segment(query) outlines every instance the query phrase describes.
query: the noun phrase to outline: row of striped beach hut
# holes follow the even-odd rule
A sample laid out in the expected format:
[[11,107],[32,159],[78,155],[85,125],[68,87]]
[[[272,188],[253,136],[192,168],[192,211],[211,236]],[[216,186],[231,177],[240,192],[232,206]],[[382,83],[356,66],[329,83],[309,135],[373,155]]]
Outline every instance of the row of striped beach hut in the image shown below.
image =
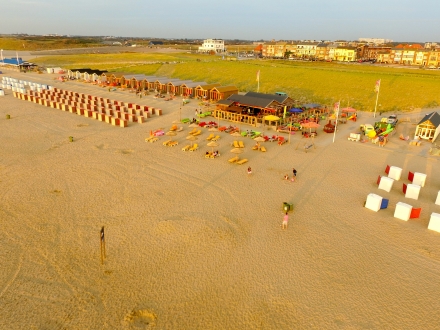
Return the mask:
[[161,93],[180,95],[187,97],[189,96],[197,98],[208,99],[216,101],[222,99],[226,99],[231,95],[238,94],[238,89],[234,86],[221,86],[219,83],[209,84],[203,81],[195,82],[191,80],[184,80],[173,78],[153,76],[149,76],[142,74],[131,74],[119,72],[104,72],[100,74],[88,71],[76,71],[68,70],[68,78],[81,79],[88,81],[95,82],[104,85],[109,86],[130,88],[139,91],[155,91]]

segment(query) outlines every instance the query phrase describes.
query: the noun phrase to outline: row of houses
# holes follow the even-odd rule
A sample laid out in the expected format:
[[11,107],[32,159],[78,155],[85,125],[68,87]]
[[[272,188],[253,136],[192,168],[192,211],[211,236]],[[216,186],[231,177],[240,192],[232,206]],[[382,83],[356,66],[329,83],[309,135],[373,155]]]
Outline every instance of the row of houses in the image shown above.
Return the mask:
[[426,44],[425,47],[419,44],[401,44],[394,47],[390,46],[379,46],[364,44],[339,43],[305,42],[290,43],[286,42],[272,42],[258,46],[262,56],[269,58],[298,58],[331,61],[349,62],[363,60],[374,60],[383,63],[407,65],[440,66],[440,49],[437,47],[430,47],[430,44]]
[[149,76],[142,74],[133,74],[118,72],[103,72],[98,70],[84,69],[72,69],[67,72],[68,78],[79,79],[99,83],[111,86],[116,86],[133,89],[137,91],[154,91],[159,93],[179,95],[200,98],[204,99],[219,100],[225,99],[234,94],[238,94],[238,88],[234,86],[222,86],[217,83],[210,84],[203,81],[182,80],[175,78],[153,76]]

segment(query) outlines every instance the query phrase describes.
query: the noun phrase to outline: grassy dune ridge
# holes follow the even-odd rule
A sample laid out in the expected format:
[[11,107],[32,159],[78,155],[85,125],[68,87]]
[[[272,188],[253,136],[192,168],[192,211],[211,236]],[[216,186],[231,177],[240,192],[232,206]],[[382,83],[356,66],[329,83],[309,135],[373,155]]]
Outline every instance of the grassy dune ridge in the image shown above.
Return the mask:
[[123,53],[121,54],[94,54],[51,57],[41,57],[35,60],[38,64],[70,68],[87,67],[135,73],[153,74],[197,81],[216,82],[226,85],[234,85],[244,92],[257,90],[256,73],[260,69],[260,92],[269,93],[283,91],[301,103],[316,102],[330,105],[340,99],[342,107],[349,105],[364,111],[373,111],[376,99],[374,88],[376,80],[381,79],[381,86],[379,98],[379,111],[407,110],[420,107],[434,107],[440,105],[440,71],[409,68],[394,68],[377,65],[343,64],[333,63],[276,61],[268,60],[226,61],[217,57],[183,53],[173,54]]

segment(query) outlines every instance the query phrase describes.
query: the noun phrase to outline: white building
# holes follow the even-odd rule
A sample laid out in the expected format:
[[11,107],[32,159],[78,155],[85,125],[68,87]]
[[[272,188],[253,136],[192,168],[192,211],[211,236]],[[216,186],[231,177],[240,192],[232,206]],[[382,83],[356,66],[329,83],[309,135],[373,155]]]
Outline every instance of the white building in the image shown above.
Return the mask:
[[199,47],[199,52],[207,52],[214,51],[217,53],[221,53],[225,51],[224,42],[224,40],[218,39],[205,39],[201,47]]
[[390,43],[394,41],[390,39],[372,38],[359,38],[358,41],[360,42],[364,42],[377,45],[389,43]]

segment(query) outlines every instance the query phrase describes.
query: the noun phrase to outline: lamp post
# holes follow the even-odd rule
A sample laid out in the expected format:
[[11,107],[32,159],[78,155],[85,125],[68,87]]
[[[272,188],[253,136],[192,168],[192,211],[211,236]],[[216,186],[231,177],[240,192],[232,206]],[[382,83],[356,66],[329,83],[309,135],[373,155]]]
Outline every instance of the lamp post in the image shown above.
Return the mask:
[[3,49],[0,50],[1,55],[1,59],[4,64],[3,53]]

